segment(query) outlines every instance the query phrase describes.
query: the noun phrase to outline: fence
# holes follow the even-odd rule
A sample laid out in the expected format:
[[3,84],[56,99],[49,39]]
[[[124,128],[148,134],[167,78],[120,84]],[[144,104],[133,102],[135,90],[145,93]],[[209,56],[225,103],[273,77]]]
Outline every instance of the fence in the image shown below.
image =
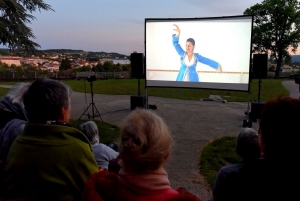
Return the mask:
[[69,73],[57,72],[37,71],[19,72],[13,71],[7,71],[3,72],[0,72],[0,81],[11,81],[18,80],[22,81],[33,80],[40,78],[44,78],[45,77],[55,79],[85,79],[90,76],[94,75],[99,79],[120,78],[129,78],[131,75],[130,71],[118,72],[83,72]]
[[[291,74],[290,72],[280,72],[279,74],[279,78],[290,78]],[[270,78],[274,78],[275,76],[275,72],[267,72],[267,77]]]
[[123,71],[121,72],[76,72],[76,79],[80,79],[89,77],[90,76],[96,76],[97,79],[115,78],[127,78],[131,77],[131,75],[130,71]]

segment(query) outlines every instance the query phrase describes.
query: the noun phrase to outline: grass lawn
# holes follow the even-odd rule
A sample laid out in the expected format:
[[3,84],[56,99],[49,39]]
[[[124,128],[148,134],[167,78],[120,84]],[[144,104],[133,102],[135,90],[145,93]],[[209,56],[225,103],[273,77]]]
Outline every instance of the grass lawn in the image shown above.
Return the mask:
[[6,94],[9,90],[8,88],[1,88],[0,86],[0,97],[1,97]]
[[211,188],[212,190],[216,176],[216,175],[220,168],[226,165],[231,164],[237,163],[241,162],[241,161],[240,157],[236,154],[235,150],[237,137],[223,137],[216,139],[206,145],[202,150],[200,154],[199,162],[200,168],[200,173],[204,176],[206,181]]
[[[225,100],[229,102],[245,102],[259,99],[258,98],[258,91],[259,85],[257,79],[253,79],[255,80],[251,80],[250,87],[250,93],[244,92],[235,91],[219,90],[197,89],[185,88],[147,88],[147,95],[152,96],[189,100],[199,100],[202,98],[207,98],[211,95],[219,95]],[[133,95],[138,94],[138,79],[109,79],[107,80],[97,80],[92,82],[93,86],[93,94],[103,94],[126,95]],[[287,90],[282,86],[281,82],[286,79],[262,79],[260,99],[266,101],[279,95],[288,96],[289,94]],[[72,87],[73,91],[90,93],[90,82],[83,80],[66,80],[65,83]],[[145,84],[145,80],[141,78],[140,83],[140,90],[141,94],[146,94],[146,90],[144,88]],[[0,88],[0,96],[3,96],[7,91]],[[17,82],[0,82],[0,84],[6,84],[11,85]]]
[[[229,102],[245,102],[249,101],[249,94],[250,96],[250,100],[258,100],[258,91],[259,85],[257,79],[251,81],[250,88],[251,93],[235,91],[219,90],[196,89],[186,88],[147,88],[147,95],[152,96],[190,100],[199,100],[202,98],[207,98],[211,95],[220,95],[221,97]],[[93,82],[93,90],[94,94],[106,94],[129,95],[134,95],[138,93],[138,79],[110,79],[108,80],[97,80]],[[283,87],[281,83],[284,79],[263,79],[261,86],[261,92],[260,99],[266,101],[279,95],[288,96],[289,94],[287,90]],[[82,80],[69,80],[64,82],[71,86],[74,91],[90,93],[90,83],[86,81]],[[144,89],[145,83],[141,78],[140,83],[141,88],[140,89],[141,94],[146,94],[146,90]]]

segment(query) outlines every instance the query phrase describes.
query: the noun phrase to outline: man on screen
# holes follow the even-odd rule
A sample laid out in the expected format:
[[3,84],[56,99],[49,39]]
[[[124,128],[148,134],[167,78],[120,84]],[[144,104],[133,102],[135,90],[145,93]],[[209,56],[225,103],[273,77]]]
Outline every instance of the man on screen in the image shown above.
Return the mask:
[[194,53],[195,42],[193,38],[191,38],[187,39],[186,44],[186,51],[183,50],[179,44],[179,38],[181,30],[180,29],[176,24],[174,24],[175,28],[176,29],[174,29],[177,33],[173,35],[173,44],[178,54],[180,55],[181,59],[181,67],[177,77],[176,81],[183,81],[198,82],[200,81],[196,70],[197,62],[200,62],[209,66],[218,71],[222,74],[222,68],[220,64],[210,59],[204,57],[197,53]]

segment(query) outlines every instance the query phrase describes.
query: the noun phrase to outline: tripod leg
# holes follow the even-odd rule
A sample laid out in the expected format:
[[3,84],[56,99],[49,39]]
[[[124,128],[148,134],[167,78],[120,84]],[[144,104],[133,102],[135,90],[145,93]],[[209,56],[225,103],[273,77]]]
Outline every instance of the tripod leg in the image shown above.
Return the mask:
[[87,115],[89,119],[89,115],[90,117],[89,113],[87,114],[85,114],[86,110],[87,112],[89,108],[92,104],[90,104],[85,110],[79,118],[79,121],[83,115]]
[[[95,105],[94,103],[93,106],[95,109],[97,111],[95,116],[99,116],[102,121],[104,120],[102,119],[100,114]],[[94,112],[93,114],[93,119],[94,117]]]

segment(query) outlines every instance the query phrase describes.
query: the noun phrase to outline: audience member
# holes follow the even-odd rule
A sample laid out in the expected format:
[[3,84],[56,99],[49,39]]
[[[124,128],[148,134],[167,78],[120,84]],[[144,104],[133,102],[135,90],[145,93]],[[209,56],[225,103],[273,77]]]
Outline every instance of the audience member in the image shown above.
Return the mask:
[[259,143],[261,151],[261,156],[257,163],[249,168],[248,169],[248,173],[237,182],[236,182],[235,178],[230,180],[231,184],[235,182],[235,192],[242,196],[239,200],[254,200],[258,201],[275,200],[297,200],[298,194],[300,175],[299,170],[300,166],[297,160],[299,153],[298,146],[300,138],[299,132],[300,112],[300,100],[287,97],[280,97],[267,101],[263,107],[261,113],[261,118],[259,121]]
[[86,136],[90,142],[92,146],[94,156],[99,168],[104,168],[102,169],[108,170],[108,166],[109,162],[110,161],[117,158],[119,154],[119,153],[104,144],[100,143],[100,138],[99,136],[97,124],[93,121],[88,121],[84,123],[83,123],[79,126],[79,130],[83,132]]
[[13,143],[9,151],[5,167],[6,197],[9,200],[82,200],[81,194],[84,188],[84,185],[91,174],[98,171],[97,164],[92,153],[90,144],[85,136],[79,131],[69,126],[70,113],[71,109],[70,103],[71,91],[70,87],[59,81],[46,78],[34,81],[28,89],[23,98],[25,109],[28,115],[29,121],[22,132]]
[[244,195],[245,197],[244,190],[247,190],[247,183],[244,183],[244,181],[249,181],[245,178],[251,176],[252,168],[257,165],[260,155],[261,151],[259,145],[258,133],[254,129],[250,128],[244,128],[239,134],[237,138],[236,145],[236,153],[242,158],[242,163],[229,165],[222,167],[219,171],[216,178],[213,189],[213,201],[228,200],[245,200]]
[[28,120],[26,110],[25,112],[22,95],[27,91],[30,84],[28,83],[18,83],[13,85],[11,89],[4,95],[0,101],[0,196],[3,196],[4,183],[3,179],[3,175],[4,167],[8,152],[10,147],[12,143],[19,134],[23,131],[25,124]]
[[262,110],[260,122],[259,137],[260,146],[262,151],[261,160],[258,177],[259,181],[255,187],[259,200],[297,200],[299,196],[298,191],[300,186],[299,182],[300,176],[299,169],[300,165],[297,159],[299,156],[299,149],[298,149],[300,138],[299,132],[300,112],[300,100],[287,97],[280,97],[266,102]]
[[20,119],[25,121],[29,121],[28,120],[27,114],[24,108],[23,101],[23,95],[27,90],[30,84],[28,83],[18,83],[14,85],[13,85],[11,89],[4,95],[0,101],[0,131],[6,124],[6,123],[13,119]]
[[83,196],[85,200],[105,200],[109,201],[128,200],[134,201],[143,200],[154,200],[158,201],[167,200],[200,200],[195,196],[183,189],[175,190],[171,189],[168,175],[163,166],[171,152],[173,144],[173,140],[167,126],[161,118],[151,111],[140,109],[136,109],[129,114],[124,120],[122,124],[121,131],[120,159],[119,163],[121,167],[118,175],[112,172],[101,171],[92,175],[86,185]]

